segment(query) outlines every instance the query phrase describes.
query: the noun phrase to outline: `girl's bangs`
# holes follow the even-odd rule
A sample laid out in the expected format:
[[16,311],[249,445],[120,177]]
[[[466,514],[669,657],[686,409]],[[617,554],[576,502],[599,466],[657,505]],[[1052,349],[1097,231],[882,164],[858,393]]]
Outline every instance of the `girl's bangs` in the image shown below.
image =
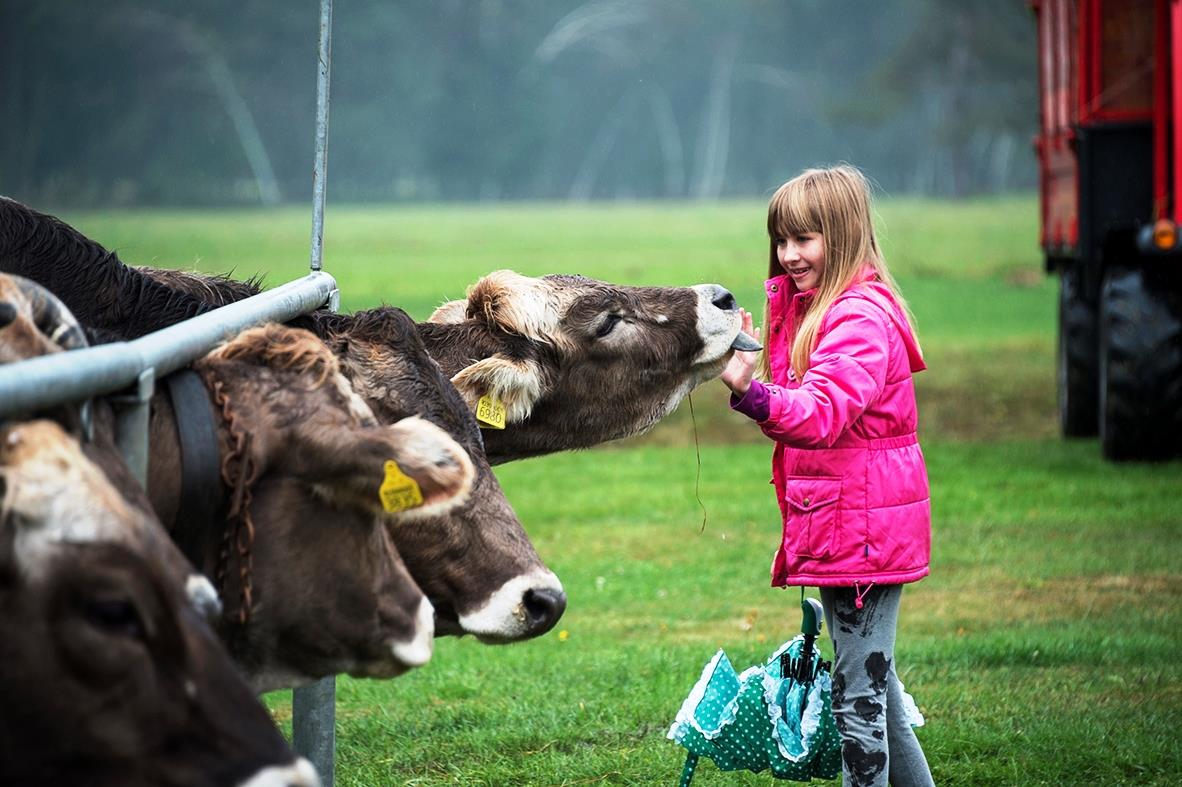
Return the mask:
[[822,231],[822,224],[817,200],[807,198],[806,192],[811,184],[802,177],[783,185],[774,195],[769,205],[768,220],[768,232],[770,237],[775,238]]

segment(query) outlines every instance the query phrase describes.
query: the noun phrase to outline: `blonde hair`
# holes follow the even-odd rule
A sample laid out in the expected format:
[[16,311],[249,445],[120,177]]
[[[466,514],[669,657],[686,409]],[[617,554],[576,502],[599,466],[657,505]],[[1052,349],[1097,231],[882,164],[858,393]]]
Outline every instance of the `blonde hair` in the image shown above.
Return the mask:
[[[799,380],[805,374],[823,317],[838,297],[853,284],[866,266],[872,268],[880,282],[887,286],[902,308],[909,325],[914,333],[914,319],[897,285],[889,272],[874,233],[870,203],[870,184],[862,172],[853,166],[843,164],[828,168],[808,169],[779,187],[769,202],[767,224],[770,246],[768,278],[784,274],[777,257],[777,239],[804,233],[820,233],[823,238],[825,266],[813,301],[797,325],[788,327],[795,332],[790,352],[790,365]],[[757,365],[757,375],[765,380],[771,379],[766,343]],[[768,319],[765,311],[762,335],[768,336]]]

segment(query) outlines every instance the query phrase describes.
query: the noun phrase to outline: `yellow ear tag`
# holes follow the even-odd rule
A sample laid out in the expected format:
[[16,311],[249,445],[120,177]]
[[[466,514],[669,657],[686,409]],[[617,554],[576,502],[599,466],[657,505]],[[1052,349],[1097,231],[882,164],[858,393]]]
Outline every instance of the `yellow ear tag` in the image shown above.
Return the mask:
[[394,460],[386,460],[385,465],[385,478],[379,490],[379,494],[384,510],[389,513],[394,513],[418,506],[423,503],[423,497],[419,486],[416,481],[405,474]]
[[506,410],[500,400],[490,395],[484,395],[479,399],[476,412],[476,417],[479,426],[485,428],[506,429]]

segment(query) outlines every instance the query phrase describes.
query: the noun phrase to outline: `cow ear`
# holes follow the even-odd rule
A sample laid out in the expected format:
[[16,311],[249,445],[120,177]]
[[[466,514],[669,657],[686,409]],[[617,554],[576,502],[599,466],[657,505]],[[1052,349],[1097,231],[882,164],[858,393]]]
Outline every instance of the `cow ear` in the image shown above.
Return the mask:
[[451,380],[474,414],[481,397],[488,395],[500,401],[506,411],[506,423],[517,423],[529,417],[535,404],[541,396],[543,387],[543,376],[539,365],[533,360],[514,359],[502,353],[497,353],[489,357],[479,360],[459,371]]
[[465,298],[464,300],[455,300],[447,302],[438,307],[430,316],[427,321],[431,323],[446,324],[454,324],[464,322],[467,317],[468,302]]

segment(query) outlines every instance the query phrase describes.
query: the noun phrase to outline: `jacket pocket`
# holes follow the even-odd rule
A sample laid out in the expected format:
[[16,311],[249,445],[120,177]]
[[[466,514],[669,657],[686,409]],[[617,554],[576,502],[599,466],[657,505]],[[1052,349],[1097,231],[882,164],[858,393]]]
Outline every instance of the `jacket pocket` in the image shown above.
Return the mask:
[[784,543],[790,553],[811,558],[829,558],[836,534],[840,526],[840,511],[839,504],[842,482],[841,477],[823,476],[790,476],[785,479],[785,504]]

